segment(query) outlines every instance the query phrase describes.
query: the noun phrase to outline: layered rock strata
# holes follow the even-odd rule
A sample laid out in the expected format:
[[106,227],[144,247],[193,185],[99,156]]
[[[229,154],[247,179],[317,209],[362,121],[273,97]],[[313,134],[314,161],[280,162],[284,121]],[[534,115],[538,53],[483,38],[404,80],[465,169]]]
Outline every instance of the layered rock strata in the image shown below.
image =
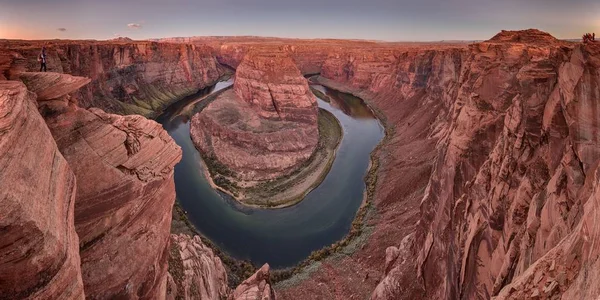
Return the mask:
[[80,239],[81,265],[86,298],[99,299],[118,297],[135,298],[164,298],[166,291],[169,235],[171,219],[171,211],[175,198],[173,168],[181,156],[181,150],[162,128],[160,124],[140,116],[121,116],[108,114],[96,108],[88,110],[75,107],[60,114],[50,114],[46,120],[61,152],[65,157],[76,176],[78,188],[75,209],[75,226]]
[[302,76],[290,58],[280,53],[258,53],[247,56],[236,72],[236,81],[233,89],[222,94],[202,111],[193,117],[191,123],[191,136],[196,146],[211,161],[215,161],[229,171],[226,175],[242,180],[257,181],[273,179],[290,173],[307,160],[315,150],[318,140],[317,109],[316,100],[309,88],[306,80]]
[[0,299],[85,299],[80,268],[79,243],[74,224],[74,209],[76,189],[76,179],[71,169],[58,148],[37,109],[35,94],[28,91],[21,82],[11,81],[0,81],[0,210],[2,214],[0,220]]
[[[41,46],[45,45],[47,49],[47,63],[49,71],[91,78],[91,83],[77,92],[78,105],[83,108],[96,107],[111,113],[128,114],[139,114],[147,116],[155,116],[170,104],[177,101],[217,82],[226,71],[216,60],[212,48],[199,45],[185,45],[149,42],[111,41],[102,42],[80,41],[50,41],[43,44],[23,41],[10,41],[0,44],[4,54],[10,51],[24,57],[23,70],[39,70],[37,59]],[[0,57],[0,74],[4,64]]]

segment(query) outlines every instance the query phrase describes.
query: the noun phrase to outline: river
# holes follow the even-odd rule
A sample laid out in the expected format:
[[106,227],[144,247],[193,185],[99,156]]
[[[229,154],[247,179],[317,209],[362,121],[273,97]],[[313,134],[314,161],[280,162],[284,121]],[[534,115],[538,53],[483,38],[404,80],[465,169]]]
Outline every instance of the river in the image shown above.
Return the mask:
[[[197,100],[193,98],[183,100],[171,106],[157,119],[182,149],[183,155],[181,162],[175,166],[175,182],[177,199],[191,221],[199,231],[216,245],[234,258],[249,260],[259,265],[268,262],[272,268],[281,268],[293,266],[308,257],[311,252],[332,244],[341,239],[348,233],[355,215],[363,200],[365,190],[364,177],[368,169],[371,152],[384,136],[384,130],[380,123],[361,100],[353,96],[330,90],[322,86],[313,86],[331,97],[331,104],[318,98],[318,106],[332,113],[341,123],[344,134],[331,170],[322,183],[307,195],[304,200],[294,206],[278,209],[249,208],[214,190],[206,180],[201,159],[190,138],[189,118],[180,113],[185,106]],[[233,80],[218,83],[213,87],[205,90],[204,94],[213,93],[232,85]]]

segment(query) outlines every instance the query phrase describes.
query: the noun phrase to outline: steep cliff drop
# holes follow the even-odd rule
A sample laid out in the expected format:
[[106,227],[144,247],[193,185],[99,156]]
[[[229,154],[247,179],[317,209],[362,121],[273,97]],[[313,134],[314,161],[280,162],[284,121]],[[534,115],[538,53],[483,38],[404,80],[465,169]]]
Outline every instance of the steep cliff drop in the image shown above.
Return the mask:
[[[210,47],[198,45],[171,44],[141,41],[122,40],[97,42],[87,41],[46,41],[48,71],[91,78],[91,83],[74,94],[80,108],[97,107],[109,113],[128,114],[138,114],[150,117],[156,116],[169,105],[206,87],[213,85],[228,71],[218,63]],[[36,59],[42,44],[38,42],[20,41],[8,41],[4,45],[7,49],[1,52],[8,54],[10,50],[20,57],[18,63],[22,70],[35,70],[38,65]],[[0,55],[0,73],[2,73],[3,61],[10,61],[15,65],[15,60],[11,57],[4,59]]]
[[[600,49],[595,45],[574,45],[558,41],[548,34],[534,30],[516,32],[505,31],[486,42],[473,45],[463,61],[461,75],[456,82],[459,92],[451,100],[451,115],[438,121],[443,130],[437,148],[438,154],[421,203],[421,214],[413,244],[418,251],[417,274],[428,297],[438,299],[484,299],[499,295],[500,299],[543,298],[593,298],[598,296],[596,264],[599,256],[593,245],[598,240],[598,228],[592,220],[597,214],[596,171],[600,157],[598,118]],[[395,284],[412,275],[402,271],[408,257],[399,257],[393,267],[386,267],[386,275],[372,297],[377,299],[410,297],[410,292]]]
[[181,156],[181,151],[159,124],[136,115],[128,116],[111,115],[95,108],[87,110],[74,107],[59,114],[49,113],[45,119],[55,138],[58,146],[76,175],[78,188],[75,209],[75,223],[80,242],[81,264],[86,297],[92,299],[119,297],[136,298],[164,298],[166,291],[168,248],[172,206],[175,199],[173,168]]
[[251,186],[287,175],[296,170],[312,156],[319,140],[316,99],[309,89],[306,79],[302,76],[292,60],[283,53],[278,52],[272,53],[259,52],[248,54],[237,70],[234,88],[223,93],[203,110],[192,118],[191,129],[192,141],[203,154],[213,177],[214,182],[235,196],[239,196],[237,187]]
[[0,299],[85,299],[81,276],[78,240],[74,224],[74,208],[76,188],[76,181],[73,172],[59,151],[43,119],[37,111],[36,95],[28,91],[20,81],[0,81],[0,210],[3,214],[0,218],[0,287]]

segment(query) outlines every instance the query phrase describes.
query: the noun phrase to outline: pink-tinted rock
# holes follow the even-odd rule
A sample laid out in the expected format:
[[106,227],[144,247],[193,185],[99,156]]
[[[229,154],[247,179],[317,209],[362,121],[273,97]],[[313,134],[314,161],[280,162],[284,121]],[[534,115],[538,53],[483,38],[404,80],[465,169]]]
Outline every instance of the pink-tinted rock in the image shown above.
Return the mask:
[[257,52],[248,53],[236,70],[236,76],[234,90],[237,96],[242,100],[250,104],[261,117],[271,119],[304,122],[315,126],[317,117],[316,100],[309,88],[306,80],[290,57],[285,52]]
[[237,70],[234,89],[225,92],[203,110],[192,118],[191,127],[191,136],[197,148],[229,169],[235,177],[244,180],[262,180],[273,179],[291,173],[312,155],[318,142],[317,109],[316,100],[308,87],[307,80],[302,76],[289,57],[284,54],[278,53],[259,53],[248,55]]
[[[489,298],[503,290],[520,298],[532,295],[535,291],[526,285],[505,287],[523,274],[527,277],[544,268],[551,271],[539,286],[544,296],[561,295],[570,288],[571,278],[595,263],[594,254],[562,269],[556,264],[554,272],[549,260],[541,258],[548,256],[558,260],[582,250],[578,243],[565,241],[581,224],[585,205],[595,184],[589,181],[599,160],[597,120],[600,112],[594,103],[598,101],[600,78],[597,73],[599,52],[596,47],[577,46],[573,48],[547,38],[538,42],[529,40],[529,31],[516,39],[527,43],[493,40],[473,46],[454,106],[450,128],[439,147],[440,152],[422,203],[421,219],[417,232],[417,247],[421,247],[418,259],[418,273],[431,298]],[[571,250],[560,251],[561,244]],[[564,271],[563,280],[556,279]]]
[[214,254],[212,250],[202,243],[201,239],[197,236],[191,237],[187,235],[181,234],[179,235],[171,235],[171,257],[169,263],[170,275],[173,281],[169,286],[168,298],[173,299],[201,299],[214,300],[225,299],[229,293],[227,275],[224,267],[220,259]]
[[85,299],[81,277],[78,239],[73,222],[76,185],[75,176],[59,151],[43,119],[38,113],[35,94],[28,92],[23,83],[12,81],[0,81],[0,270],[0,299]]
[[89,78],[80,77],[57,73],[47,72],[24,72],[19,74],[20,81],[23,81],[29,90],[36,93],[38,101],[54,100],[73,92],[86,85],[91,81]]
[[276,299],[275,294],[271,286],[270,279],[270,268],[268,264],[265,264],[253,275],[240,284],[235,290],[229,297],[228,299],[233,300],[272,300]]
[[[199,45],[181,45],[143,41],[132,42],[122,41],[93,42],[89,41],[54,41],[45,43],[47,50],[47,64],[49,72],[64,73],[91,78],[91,83],[76,93],[79,106],[86,108],[97,107],[111,113],[130,114],[155,115],[169,105],[204,88],[212,85],[225,73],[225,69],[218,64],[211,48]],[[24,65],[27,71],[39,71],[38,55],[43,44],[38,42],[20,41],[8,41],[5,46],[8,50],[18,53],[27,60]]]
[[181,150],[159,124],[139,116],[121,116],[108,114],[98,109],[87,110],[76,108],[60,114],[51,114],[46,120],[60,149],[76,176],[78,189],[75,205],[75,226],[80,239],[80,247],[82,274],[87,299],[102,299],[120,297],[135,299],[164,298],[166,293],[168,249],[172,206],[175,198],[173,168],[181,156]]

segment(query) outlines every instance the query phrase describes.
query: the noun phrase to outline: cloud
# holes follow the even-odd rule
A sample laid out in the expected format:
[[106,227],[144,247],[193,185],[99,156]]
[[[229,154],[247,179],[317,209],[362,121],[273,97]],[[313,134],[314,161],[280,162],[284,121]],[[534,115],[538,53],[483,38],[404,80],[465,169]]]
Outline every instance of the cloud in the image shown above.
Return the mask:
[[132,29],[138,29],[142,28],[142,25],[138,23],[131,23],[127,24],[128,27]]
[[68,30],[65,28],[58,28],[57,30],[61,32],[64,32]]

